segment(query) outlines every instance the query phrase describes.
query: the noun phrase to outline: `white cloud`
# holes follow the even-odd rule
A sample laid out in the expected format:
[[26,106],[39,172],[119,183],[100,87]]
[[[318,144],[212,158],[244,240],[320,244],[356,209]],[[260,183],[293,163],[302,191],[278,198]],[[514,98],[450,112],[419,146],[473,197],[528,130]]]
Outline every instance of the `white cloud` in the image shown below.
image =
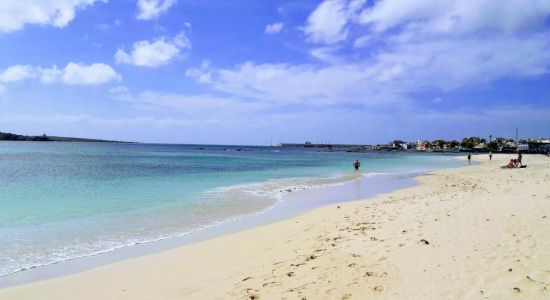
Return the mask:
[[57,66],[54,66],[50,68],[35,68],[38,72],[40,77],[40,81],[43,83],[47,83],[48,84],[52,83],[59,82],[63,76],[63,70],[58,68]]
[[39,78],[42,83],[52,83],[59,82],[71,85],[97,85],[106,83],[112,81],[120,81],[121,77],[113,68],[108,65],[101,63],[96,63],[88,65],[70,62],[61,70],[56,66],[49,68],[34,67],[29,65],[16,65],[8,68],[0,73],[0,82],[11,82],[24,80],[28,79]]
[[51,0],[47,1],[43,0],[2,0],[0,3],[0,32],[11,32],[19,30],[27,24],[31,24],[48,25],[60,28],[64,27],[74,19],[77,10],[85,8],[92,5],[96,2],[105,2],[102,0]]
[[280,22],[275,23],[271,24],[270,24],[266,26],[265,31],[266,34],[273,34],[278,33],[284,28],[284,24]]
[[372,67],[383,76],[379,76],[380,81],[396,84],[408,91],[415,91],[423,89],[434,88],[446,91],[462,87],[487,83],[505,77],[520,77],[537,76],[547,73],[550,66],[550,53],[546,50],[548,31],[523,38],[513,37],[501,37],[488,39],[474,38],[462,39],[458,41],[451,39],[432,40],[413,43],[400,43],[392,46],[391,50],[376,56],[377,63]]
[[397,1],[389,0],[376,2],[372,7],[364,9],[357,23],[361,24],[357,29],[367,30],[367,34],[354,40],[357,47],[376,47],[381,50],[370,56],[380,69],[386,70],[379,79],[397,84],[406,91],[434,88],[446,91],[470,85],[483,84],[505,77],[537,76],[550,72],[550,56],[547,45],[547,37],[550,32],[544,28],[544,22],[550,15],[550,1],[533,1],[528,5],[520,1],[507,0],[498,2],[473,0],[443,1],[428,0],[418,1],[407,0]]
[[142,20],[149,20],[157,18],[161,14],[169,10],[177,1],[175,0],[138,0],[137,7],[138,5],[138,14],[137,19]]
[[354,44],[353,43],[354,48],[361,48],[365,47],[373,40],[373,36],[371,35],[364,35],[355,39]]
[[120,81],[121,79],[120,75],[118,75],[114,69],[108,65],[100,63],[95,63],[90,65],[86,65],[74,63],[71,62],[63,69],[61,75],[60,80],[64,83],[72,85],[97,85],[106,83],[112,81]]
[[118,49],[115,55],[115,59],[117,63],[130,64],[147,67],[157,67],[165,65],[177,58],[182,56],[184,50],[189,50],[191,47],[191,43],[186,34],[183,32],[172,39],[168,39],[164,37],[159,38],[151,42],[145,40],[134,43],[132,52],[128,53],[123,49]]
[[238,96],[281,104],[290,103],[331,104],[344,101],[360,101],[366,99],[373,94],[362,94],[365,88],[364,83],[368,81],[364,70],[358,65],[333,65],[326,67],[319,67],[314,65],[266,64],[256,64],[248,62],[231,69],[214,70],[209,84],[218,91]]
[[[368,30],[374,33],[381,33],[392,30],[413,38],[419,38],[418,34],[446,34],[456,36],[482,31],[489,33],[500,33],[511,34],[524,32],[543,27],[550,13],[550,2],[545,0],[531,0],[528,5],[523,1],[511,0],[495,1],[473,0],[388,0],[376,1],[368,8],[365,0],[324,0],[308,17],[304,31],[308,41],[316,43],[334,44],[346,40],[351,26],[360,24],[368,26]],[[368,36],[365,36],[356,42],[362,44]]]
[[334,46],[328,46],[324,47],[320,47],[312,49],[310,52],[312,56],[319,60],[327,63],[336,64],[342,62],[342,61],[341,57],[337,55],[337,53],[341,48],[342,47]]
[[509,34],[542,26],[550,12],[550,2],[545,0],[533,0],[528,2],[513,0],[492,1],[474,0],[443,1],[437,0],[400,0],[378,1],[374,6],[363,11],[358,22],[370,25],[374,30],[379,32],[388,30],[393,28],[405,26],[406,30],[413,30],[418,32],[463,34],[477,31],[481,29],[509,33]]
[[311,64],[259,64],[248,62],[229,69],[208,70],[209,80],[203,82],[218,91],[232,95],[277,103],[306,103],[322,105],[344,103],[380,104],[408,101],[410,93],[433,89],[448,91],[463,87],[488,83],[504,77],[531,77],[548,73],[550,66],[550,52],[546,51],[548,46],[547,37],[550,32],[543,32],[522,38],[505,36],[491,39],[474,38],[462,39],[458,42],[450,39],[420,41],[413,43],[402,43],[392,44],[387,51],[376,52],[364,59],[349,61],[344,57],[336,57],[337,48],[315,48],[312,53],[319,59],[330,62],[330,66],[322,66]]
[[[522,10],[517,1],[504,1],[497,3],[482,1],[404,1],[378,1],[365,9],[366,1],[326,0],[320,4],[308,18],[305,30],[308,41],[327,45],[316,46],[310,50],[310,54],[317,59],[331,65],[311,64],[267,64],[247,62],[228,69],[188,70],[188,74],[217,91],[230,95],[274,103],[303,103],[324,105],[342,103],[379,104],[411,101],[411,94],[427,90],[450,91],[464,87],[490,83],[501,78],[536,77],[550,72],[550,52],[548,48],[548,37],[550,33],[541,23],[550,13],[546,8],[548,2],[534,1],[535,10],[529,7]],[[438,26],[446,19],[460,20],[456,26]],[[494,6],[500,4],[509,17],[502,16]],[[208,80],[199,79],[207,73]],[[381,11],[378,6],[390,7]]]
[[34,70],[32,66],[26,65],[15,65],[6,69],[2,72],[0,74],[0,82],[11,82],[23,80],[34,77],[36,75]]
[[342,41],[346,39],[348,35],[348,30],[346,26],[350,20],[354,19],[365,2],[364,0],[325,0],[309,15],[306,26],[304,29],[308,41],[313,43],[334,44]]
[[186,76],[192,77],[196,79],[200,83],[208,83],[211,81],[211,77],[212,75],[210,69],[210,63],[208,60],[204,60],[201,64],[200,68],[190,68],[185,72]]

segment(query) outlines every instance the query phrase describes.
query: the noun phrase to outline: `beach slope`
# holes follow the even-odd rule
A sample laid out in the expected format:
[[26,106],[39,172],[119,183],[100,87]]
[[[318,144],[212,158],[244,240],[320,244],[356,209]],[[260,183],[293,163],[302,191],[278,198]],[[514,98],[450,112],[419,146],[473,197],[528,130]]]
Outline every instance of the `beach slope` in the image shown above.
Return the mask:
[[512,156],[496,154],[490,163],[486,154],[472,157],[484,163],[461,168],[434,172],[419,178],[420,185],[367,200],[322,207],[288,220],[143,257],[127,260],[73,275],[0,290],[0,299],[364,299],[369,298],[378,299],[484,299],[546,299],[550,298],[550,159],[541,155],[524,155],[526,169],[500,169]]

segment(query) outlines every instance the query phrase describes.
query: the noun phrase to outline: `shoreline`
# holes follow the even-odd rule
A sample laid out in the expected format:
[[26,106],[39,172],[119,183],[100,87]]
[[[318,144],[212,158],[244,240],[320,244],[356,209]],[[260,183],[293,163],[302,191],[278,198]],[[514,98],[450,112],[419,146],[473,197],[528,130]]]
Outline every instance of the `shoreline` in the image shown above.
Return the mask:
[[[310,210],[325,206],[331,203],[340,203],[372,198],[377,195],[416,185],[416,177],[429,171],[408,171],[396,173],[364,173],[351,180],[342,181],[303,189],[297,189],[285,194],[275,203],[267,208],[255,213],[239,216],[204,227],[184,234],[151,241],[142,242],[90,255],[77,257],[66,260],[38,266],[12,273],[0,276],[0,290],[13,287],[75,274],[111,264],[186,246],[222,236],[236,233],[290,219]],[[338,197],[330,196],[334,194],[338,194]]]
[[[15,182],[4,188],[6,209],[3,219],[4,258],[0,258],[0,274],[35,272],[47,265],[64,265],[64,261],[72,261],[153,242],[191,234],[204,228],[224,226],[233,220],[265,210],[276,204],[289,189],[293,191],[349,180],[349,174],[359,175],[349,165],[349,154],[294,151],[276,154],[265,148],[258,148],[257,153],[229,155],[220,149],[208,149],[218,159],[229,157],[228,165],[221,168],[222,173],[210,172],[221,165],[199,151],[187,148],[171,148],[112,146],[122,151],[111,159],[102,154],[102,158],[112,161],[122,160],[129,166],[127,171],[118,172],[115,164],[109,163],[104,173],[99,174],[94,170],[101,165],[93,156],[79,157],[80,147],[58,147],[53,145],[42,149],[12,147],[7,149],[16,165],[9,167],[5,175],[22,166],[30,176],[15,176]],[[401,155],[365,154],[365,170],[377,172],[402,172],[455,166],[454,159],[440,155]],[[64,171],[53,159],[37,170],[30,160],[17,160],[16,152],[40,150],[41,155],[69,155]],[[206,166],[197,173],[206,172],[210,176],[193,176],[195,167],[188,167],[185,162],[189,155]],[[40,173],[61,175],[53,184]],[[103,153],[103,147],[81,146],[93,153]],[[140,151],[151,152],[152,157],[142,162]],[[103,184],[102,179],[110,178],[121,184]],[[149,167],[161,170],[153,176],[147,175]],[[95,167],[82,168],[81,159]],[[246,165],[240,166],[234,162],[245,160]],[[264,161],[259,171],[257,160]],[[82,174],[78,176],[65,176],[70,173]],[[37,197],[46,200],[33,203]],[[172,158],[177,166],[169,166]],[[0,288],[6,286],[0,278]],[[31,180],[37,177],[45,180]]]
[[[523,156],[529,168],[518,170],[502,170],[498,167],[508,159],[508,155],[495,155],[491,163],[432,172],[419,178],[420,185],[381,195],[372,199],[334,204],[311,210],[290,219],[166,251],[115,263],[72,275],[0,290],[0,298],[25,299],[47,295],[53,299],[66,298],[96,299],[101,298],[247,298],[260,297],[269,299],[285,297],[330,298],[355,298],[366,295],[382,298],[431,298],[512,297],[515,293],[537,299],[548,296],[550,280],[550,222],[549,160],[541,156]],[[473,160],[487,159],[483,154]]]

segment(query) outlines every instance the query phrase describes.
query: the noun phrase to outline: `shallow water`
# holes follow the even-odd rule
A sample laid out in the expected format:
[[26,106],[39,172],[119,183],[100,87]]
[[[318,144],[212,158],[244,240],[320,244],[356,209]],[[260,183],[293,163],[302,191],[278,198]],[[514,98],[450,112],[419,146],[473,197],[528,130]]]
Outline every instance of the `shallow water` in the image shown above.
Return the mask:
[[[212,226],[222,226],[226,222],[242,216],[254,214],[273,208],[290,213],[310,207],[307,201],[300,202],[299,191],[316,187],[335,186],[358,179],[364,173],[407,173],[454,166],[459,163],[449,156],[396,153],[355,153],[318,151],[314,149],[278,149],[266,147],[73,143],[0,142],[0,244],[2,249],[0,259],[0,276],[35,267],[111,251],[127,246],[179,236]],[[351,164],[356,158],[362,161],[361,173],[353,171]],[[284,205],[277,205],[284,195],[293,192]]]

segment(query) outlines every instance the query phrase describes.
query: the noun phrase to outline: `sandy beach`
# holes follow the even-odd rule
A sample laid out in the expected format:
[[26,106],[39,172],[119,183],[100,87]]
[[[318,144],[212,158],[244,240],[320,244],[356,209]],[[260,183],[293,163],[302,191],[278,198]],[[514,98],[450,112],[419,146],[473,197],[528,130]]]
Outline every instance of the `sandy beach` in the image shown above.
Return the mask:
[[371,299],[550,299],[550,159],[541,155],[525,155],[523,159],[528,168],[507,170],[499,168],[512,156],[496,154],[490,163],[486,154],[472,157],[483,164],[434,172],[419,178],[420,185],[370,199],[318,208],[291,219],[155,254],[119,262],[80,273],[0,290],[0,299]]

